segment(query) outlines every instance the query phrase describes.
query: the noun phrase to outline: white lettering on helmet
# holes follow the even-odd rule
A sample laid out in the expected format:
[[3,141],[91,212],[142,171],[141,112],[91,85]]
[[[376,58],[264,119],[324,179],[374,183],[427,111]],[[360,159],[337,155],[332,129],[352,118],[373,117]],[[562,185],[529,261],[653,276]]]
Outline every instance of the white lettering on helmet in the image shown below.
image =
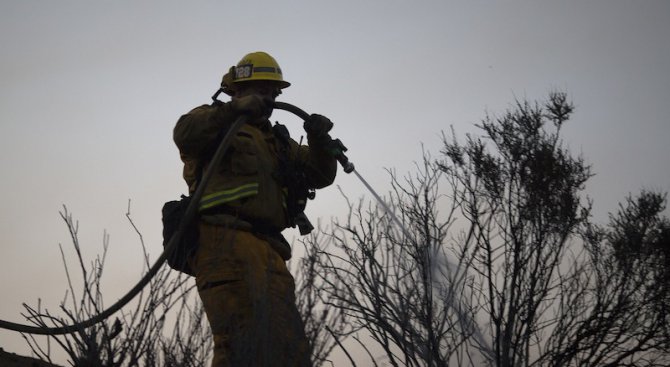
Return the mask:
[[252,76],[253,72],[253,65],[249,64],[245,65],[241,65],[236,67],[235,70],[235,79],[249,78]]

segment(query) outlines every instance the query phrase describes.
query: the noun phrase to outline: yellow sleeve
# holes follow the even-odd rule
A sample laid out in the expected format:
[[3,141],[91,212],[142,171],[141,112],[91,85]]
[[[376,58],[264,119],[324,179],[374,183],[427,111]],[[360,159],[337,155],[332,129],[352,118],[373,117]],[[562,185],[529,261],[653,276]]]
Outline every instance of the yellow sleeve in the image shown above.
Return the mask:
[[333,183],[337,172],[337,161],[331,154],[327,152],[325,148],[318,144],[312,143],[310,146],[300,145],[291,139],[291,148],[294,152],[294,156],[304,165],[309,186],[318,189],[328,186]]
[[173,139],[179,150],[182,158],[193,159],[202,159],[213,153],[217,143],[223,136],[228,127],[232,124],[236,116],[232,111],[228,103],[221,103],[214,105],[204,105],[197,107],[186,114],[180,117],[173,131]]

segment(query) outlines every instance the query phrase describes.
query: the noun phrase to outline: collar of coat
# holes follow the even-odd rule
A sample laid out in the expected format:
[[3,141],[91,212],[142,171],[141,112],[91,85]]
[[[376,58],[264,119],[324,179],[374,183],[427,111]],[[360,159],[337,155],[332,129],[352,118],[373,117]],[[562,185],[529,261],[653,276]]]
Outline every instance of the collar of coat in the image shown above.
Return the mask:
[[261,119],[263,120],[258,119],[260,120],[249,121],[248,124],[255,127],[264,132],[271,132],[272,128],[272,126],[271,122],[267,119]]

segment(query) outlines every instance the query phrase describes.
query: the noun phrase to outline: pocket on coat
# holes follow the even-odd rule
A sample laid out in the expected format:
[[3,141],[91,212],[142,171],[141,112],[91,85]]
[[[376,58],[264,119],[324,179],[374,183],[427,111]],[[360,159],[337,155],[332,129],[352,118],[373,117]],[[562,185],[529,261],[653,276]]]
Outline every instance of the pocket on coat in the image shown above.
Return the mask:
[[255,175],[258,171],[258,162],[257,149],[252,136],[250,134],[243,132],[238,132],[235,139],[232,143],[233,150],[231,168],[233,174],[246,176],[251,175]]

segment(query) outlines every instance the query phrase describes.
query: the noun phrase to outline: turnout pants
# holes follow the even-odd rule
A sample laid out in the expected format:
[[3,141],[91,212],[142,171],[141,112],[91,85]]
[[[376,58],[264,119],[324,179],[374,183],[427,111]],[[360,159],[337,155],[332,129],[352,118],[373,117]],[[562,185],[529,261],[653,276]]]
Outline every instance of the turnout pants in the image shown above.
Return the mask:
[[253,233],[200,222],[200,238],[199,247],[192,261],[199,293],[212,330],[214,345],[213,367],[275,366],[280,367],[310,367],[309,350],[302,322],[295,303],[295,283],[283,260],[267,242],[256,237]]

